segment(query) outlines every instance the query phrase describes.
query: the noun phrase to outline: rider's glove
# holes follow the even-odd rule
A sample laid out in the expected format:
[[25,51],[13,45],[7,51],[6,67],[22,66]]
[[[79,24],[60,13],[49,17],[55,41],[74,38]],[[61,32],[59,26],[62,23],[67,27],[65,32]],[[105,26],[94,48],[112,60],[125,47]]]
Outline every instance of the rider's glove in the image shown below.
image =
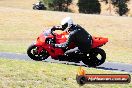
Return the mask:
[[56,27],[54,26],[50,29],[53,31],[57,30],[56,29]]

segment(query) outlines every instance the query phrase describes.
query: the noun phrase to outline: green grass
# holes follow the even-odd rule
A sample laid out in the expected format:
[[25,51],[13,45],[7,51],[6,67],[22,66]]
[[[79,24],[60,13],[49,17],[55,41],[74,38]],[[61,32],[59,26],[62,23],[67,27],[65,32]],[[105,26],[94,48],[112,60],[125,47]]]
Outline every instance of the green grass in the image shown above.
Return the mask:
[[[1,50],[1,52],[15,52],[15,53],[26,53],[27,49],[30,44],[25,41],[22,42],[22,41],[17,41],[15,42],[15,41],[13,42],[12,41],[0,41],[0,50]],[[5,48],[5,45],[6,45],[6,48]],[[21,42],[21,43],[20,43]],[[4,43],[4,44],[3,43]]]
[[[0,58],[0,88],[97,88],[95,87],[102,88],[130,88],[132,87],[132,83],[128,84],[87,84],[83,86],[80,87],[76,82],[75,78],[76,78],[77,71],[79,67],[79,66],[70,65],[60,64],[44,62],[25,61],[11,60]],[[123,74],[120,72],[115,72],[99,70],[93,68],[89,68],[83,67],[89,75],[90,74],[108,74],[112,73],[115,74],[119,73]]]

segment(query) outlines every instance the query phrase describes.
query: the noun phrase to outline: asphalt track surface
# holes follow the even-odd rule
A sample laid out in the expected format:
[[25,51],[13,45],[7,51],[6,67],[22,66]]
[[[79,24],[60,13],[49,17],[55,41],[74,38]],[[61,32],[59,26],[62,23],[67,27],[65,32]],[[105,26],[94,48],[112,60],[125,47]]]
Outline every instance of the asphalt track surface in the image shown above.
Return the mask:
[[[119,63],[115,62],[105,62],[105,63],[95,68],[104,70],[119,71],[126,72],[132,74],[132,64]],[[14,53],[0,52],[0,58],[4,58],[17,60],[21,60],[32,61],[26,54]],[[45,62],[49,62],[56,63],[65,64],[78,66],[82,65],[80,66],[86,66],[82,63],[84,62],[76,63],[72,62],[60,61],[51,59],[51,57],[50,57],[45,60],[43,61]]]

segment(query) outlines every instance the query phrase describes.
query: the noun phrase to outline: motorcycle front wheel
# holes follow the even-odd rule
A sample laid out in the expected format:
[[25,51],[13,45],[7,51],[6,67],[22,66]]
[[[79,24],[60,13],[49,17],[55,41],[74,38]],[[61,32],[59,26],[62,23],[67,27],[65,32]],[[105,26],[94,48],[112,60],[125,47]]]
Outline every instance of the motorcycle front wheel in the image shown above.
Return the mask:
[[34,10],[39,10],[39,6],[35,5],[33,7]]
[[37,47],[37,46],[33,44],[34,45],[30,45],[27,50],[27,55],[32,59],[36,61],[41,61],[47,59],[49,56],[48,52],[44,49],[40,51],[42,52],[38,53],[38,48],[40,47]]
[[86,59],[85,57],[82,61],[84,64],[90,67],[95,67],[100,65],[104,63],[106,58],[106,54],[104,50],[99,48],[94,48],[96,49],[92,49]]

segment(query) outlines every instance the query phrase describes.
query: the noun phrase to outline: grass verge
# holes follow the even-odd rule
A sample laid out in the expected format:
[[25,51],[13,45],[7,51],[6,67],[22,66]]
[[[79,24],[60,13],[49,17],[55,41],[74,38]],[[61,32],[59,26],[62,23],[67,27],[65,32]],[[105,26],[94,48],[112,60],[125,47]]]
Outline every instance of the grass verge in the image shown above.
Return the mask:
[[[77,84],[75,79],[77,71],[79,67],[78,66],[70,65],[61,64],[51,63],[42,62],[26,61],[11,60],[0,58],[0,88],[36,88],[98,88],[130,88],[132,87],[132,83],[128,84],[87,84],[83,86],[80,86]],[[93,74],[107,74],[114,73],[112,74],[122,73],[120,72],[113,72],[109,71],[99,70],[92,68],[88,68],[84,67],[84,69],[88,72],[86,73]]]

